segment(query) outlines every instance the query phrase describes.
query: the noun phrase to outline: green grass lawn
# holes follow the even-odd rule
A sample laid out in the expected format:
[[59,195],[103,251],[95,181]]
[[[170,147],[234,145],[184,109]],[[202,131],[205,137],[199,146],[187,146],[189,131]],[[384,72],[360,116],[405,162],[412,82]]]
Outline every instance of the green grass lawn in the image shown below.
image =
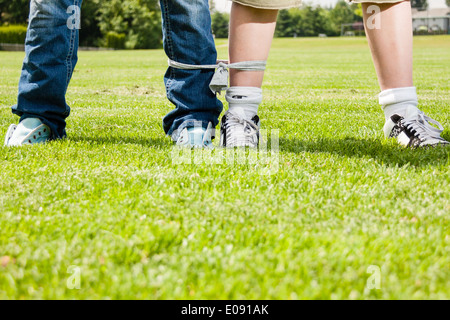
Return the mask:
[[[348,39],[295,39],[275,41],[265,83],[265,100],[259,112],[265,129],[279,129],[279,168],[270,175],[262,174],[261,164],[173,164],[172,142],[163,135],[161,119],[172,107],[166,99],[162,79],[167,60],[162,50],[148,51],[82,52],[67,97],[73,111],[68,123],[68,139],[30,148],[0,148],[0,299],[109,299],[305,299],[450,298],[450,148],[411,151],[383,138],[384,117],[377,101],[378,86],[365,38]],[[446,127],[443,137],[450,140],[450,36],[415,37],[415,80],[423,110]],[[18,122],[9,109],[15,102],[23,53],[0,52],[0,134],[2,140],[9,124]],[[380,268],[380,289],[369,289],[371,265]],[[79,290],[66,285],[77,274],[81,281]],[[218,41],[220,56],[226,58],[226,41]],[[74,265],[80,273],[71,274]]]

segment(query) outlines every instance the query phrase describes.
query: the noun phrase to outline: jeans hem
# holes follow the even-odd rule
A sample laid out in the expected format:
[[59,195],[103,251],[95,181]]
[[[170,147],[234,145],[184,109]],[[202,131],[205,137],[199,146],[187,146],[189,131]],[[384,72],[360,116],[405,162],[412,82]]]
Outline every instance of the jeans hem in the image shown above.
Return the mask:
[[20,117],[19,123],[26,119],[31,118],[36,118],[42,121],[42,123],[49,127],[51,132],[51,135],[49,139],[50,141],[54,140],[58,140],[66,138],[67,136],[64,129],[62,134],[60,135],[55,128],[58,126],[44,117],[38,115],[28,114],[21,114]]

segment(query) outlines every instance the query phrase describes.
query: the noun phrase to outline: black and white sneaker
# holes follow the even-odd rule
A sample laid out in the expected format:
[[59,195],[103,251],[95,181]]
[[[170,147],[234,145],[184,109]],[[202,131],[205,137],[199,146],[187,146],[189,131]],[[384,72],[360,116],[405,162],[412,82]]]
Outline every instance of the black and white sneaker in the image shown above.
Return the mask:
[[[391,117],[386,123],[384,127],[384,131],[387,138],[396,138],[400,144],[406,147],[416,148],[429,146],[446,145],[450,143],[440,136],[444,129],[442,125],[438,122],[425,115],[421,110],[413,116],[410,116],[406,119],[396,114]],[[436,125],[438,128],[431,125],[432,124]]]
[[235,112],[227,111],[225,115],[223,116],[221,126],[221,133],[220,146],[228,148],[241,147],[258,148],[259,142],[260,120],[257,115],[250,120],[246,119],[244,114],[236,114]]

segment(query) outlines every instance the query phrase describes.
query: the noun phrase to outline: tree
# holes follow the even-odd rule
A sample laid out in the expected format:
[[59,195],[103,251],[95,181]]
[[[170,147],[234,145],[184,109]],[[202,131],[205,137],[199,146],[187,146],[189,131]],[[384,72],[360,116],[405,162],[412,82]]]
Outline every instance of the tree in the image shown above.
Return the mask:
[[[97,39],[101,37],[101,33],[97,23],[98,10],[100,6],[100,0],[85,0],[83,2],[81,18],[82,20],[81,25],[82,29],[80,31],[80,45],[89,46],[97,45]],[[17,0],[13,1],[9,0],[0,0],[0,25],[5,23],[10,24],[19,24],[24,25],[28,23],[29,7],[29,0]]]
[[100,2],[99,0],[84,0],[82,4],[81,13],[81,19],[80,42],[81,46],[100,46],[99,40],[102,36],[101,30],[98,25]]
[[315,8],[308,5],[303,11],[303,28],[305,31],[305,36],[316,36],[320,34],[330,34],[330,31],[328,27],[329,25],[327,22],[326,16],[322,13],[323,8],[317,7]]
[[278,37],[292,37],[296,36],[303,37],[307,37],[316,36],[320,34],[325,34],[329,36],[338,36],[341,32],[341,24],[348,23],[362,22],[362,11],[358,9],[358,4],[349,5],[342,0],[337,3],[335,7],[326,9],[319,6],[315,6],[305,5],[300,9],[281,10],[279,14],[276,32],[275,35]]
[[446,0],[447,7],[448,5],[450,8],[450,0]]
[[336,35],[341,33],[341,24],[348,24],[353,23],[358,21],[362,21],[362,18],[355,14],[354,10],[344,0],[340,0],[336,5],[330,12],[330,18],[332,22],[333,26],[333,31]]
[[323,8],[319,6],[315,7],[306,5],[301,9],[294,8],[294,9],[280,11],[276,32],[276,37],[293,37],[297,36],[301,37],[316,36],[320,34],[334,35],[332,26],[329,17],[329,10]]
[[[105,1],[101,0],[84,0],[82,5],[81,16],[80,44],[84,46],[95,46],[103,44],[107,36],[112,34],[125,35],[126,47],[132,49],[143,49],[156,48],[160,47],[162,38],[161,27],[160,9],[158,4],[158,0],[126,0],[122,1],[118,0]],[[6,23],[13,24],[26,24],[29,11],[29,0],[0,0],[0,24]]]
[[215,2],[214,0],[210,0],[208,1],[209,3],[210,12],[212,13],[216,12]]
[[160,47],[162,35],[161,30],[161,21],[158,4],[157,0],[112,0],[108,1],[101,1],[99,10],[98,25],[104,37],[110,32],[126,35],[126,47],[130,49],[148,49]]
[[26,24],[28,19],[29,9],[29,0],[13,0],[15,1],[7,0],[0,0],[0,25],[4,23],[15,24]]
[[355,4],[355,3],[351,5],[352,11],[353,9],[354,14],[362,19],[363,19],[363,13],[361,4]]
[[424,10],[428,8],[428,4],[427,0],[411,0],[411,4],[412,8],[423,9],[425,9]]
[[316,30],[317,25],[316,25],[314,9],[310,6],[305,6],[301,12],[301,17],[300,22],[301,22],[300,26],[302,35],[308,37],[317,35]]
[[226,38],[228,37],[229,29],[229,14],[223,13],[217,11],[212,14],[212,26],[213,34],[214,34],[216,38]]
[[275,34],[276,37],[292,37],[294,32],[293,31],[294,24],[293,22],[293,18],[289,10],[282,10],[279,12]]

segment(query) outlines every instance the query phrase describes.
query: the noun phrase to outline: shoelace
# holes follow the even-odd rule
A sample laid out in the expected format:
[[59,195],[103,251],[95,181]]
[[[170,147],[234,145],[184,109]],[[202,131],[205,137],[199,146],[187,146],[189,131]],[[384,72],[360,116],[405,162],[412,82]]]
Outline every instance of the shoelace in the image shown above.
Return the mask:
[[[444,130],[443,126],[437,121],[427,116],[423,113],[419,113],[417,118],[406,119],[402,120],[402,124],[411,132],[423,142],[429,139],[433,139],[444,140],[440,135]],[[430,123],[435,125],[439,127],[438,129],[430,125]]]
[[226,127],[227,133],[227,145],[257,146],[257,137],[259,129],[258,125],[249,120],[240,117],[230,112],[227,117]]

